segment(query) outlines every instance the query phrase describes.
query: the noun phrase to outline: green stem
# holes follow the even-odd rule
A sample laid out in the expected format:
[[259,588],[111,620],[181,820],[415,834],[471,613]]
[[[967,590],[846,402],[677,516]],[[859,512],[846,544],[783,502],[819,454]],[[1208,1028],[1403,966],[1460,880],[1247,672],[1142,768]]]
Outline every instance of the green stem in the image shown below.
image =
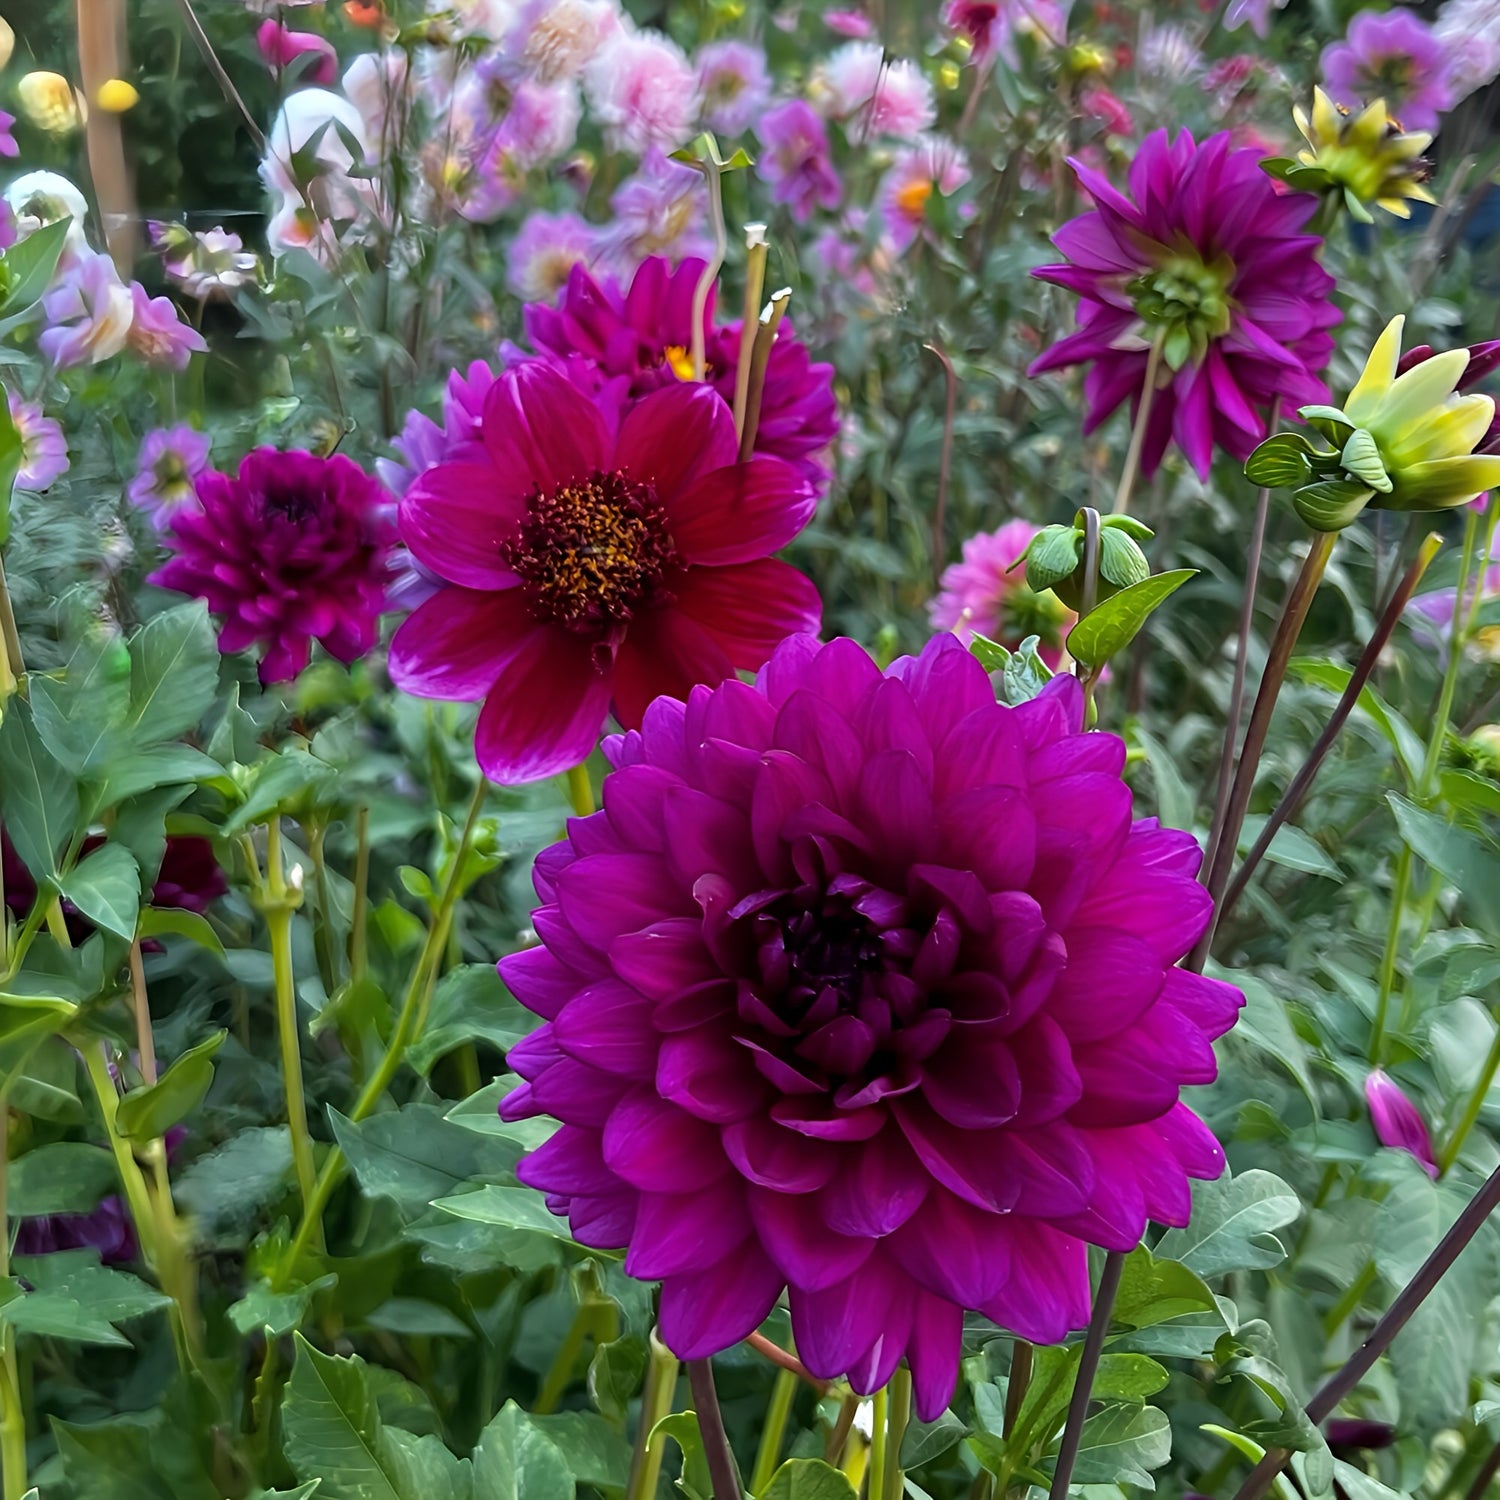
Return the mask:
[[1355,1311],[1375,1281],[1377,1273],[1373,1262],[1367,1262],[1363,1269],[1325,1316],[1323,1328],[1325,1339],[1330,1339]]
[[767,1411],[750,1483],[751,1493],[757,1495],[768,1486],[778,1465],[788,1421],[799,1378],[789,1370],[778,1369]]
[[574,1369],[585,1342],[594,1329],[595,1307],[593,1299],[585,1298],[578,1306],[571,1324],[546,1373],[532,1410],[537,1415],[548,1415],[555,1411],[572,1380]]
[[661,1343],[654,1328],[649,1337],[650,1351],[638,1428],[624,1500],[655,1500],[664,1454],[664,1444],[652,1441],[652,1434],[658,1424],[671,1411],[680,1365],[675,1355]]
[[1148,353],[1144,382],[1124,465],[1112,505],[1112,511],[1117,514],[1125,512],[1128,508],[1138,473],[1147,428],[1155,396],[1155,387],[1161,361],[1167,329],[1163,328],[1155,336]]
[[571,768],[566,775],[570,802],[576,817],[586,817],[591,815],[597,810],[591,781],[586,761]]
[[25,671],[18,628],[7,586],[2,560],[0,563],[0,646],[4,652],[11,680],[22,678]]
[[1446,1174],[1456,1160],[1469,1134],[1482,1112],[1491,1086],[1500,1067],[1500,1026],[1497,1030],[1480,1071],[1479,1076],[1461,1117],[1450,1138],[1436,1155],[1440,1174]]
[[[1466,613],[1464,603],[1476,549],[1479,515],[1469,508],[1466,517],[1447,662],[1423,762],[1413,793],[1413,800],[1421,807],[1430,799],[1446,739],[1465,638]],[[1369,1055],[1372,1065],[1380,1066],[1385,1048],[1390,1002],[1394,990],[1401,935],[1413,868],[1412,849],[1403,842],[1394,873],[1390,913],[1380,967],[1375,1016]],[[1401,1030],[1407,1030],[1411,1022],[1412,993],[1403,991],[1400,1020]]]
[[[27,1491],[26,1416],[21,1397],[14,1331],[7,1324],[0,1332],[0,1477],[4,1500],[19,1500]],[[0,1091],[0,1129],[5,1132],[4,1150],[0,1154],[0,1278],[8,1278],[10,1240],[7,1205],[9,1146],[9,1114],[8,1091]]]
[[273,816],[268,826],[267,865],[262,904],[269,931],[282,1070],[294,1165],[305,1218],[314,1194],[316,1176],[312,1143],[308,1128],[291,941],[292,915],[301,902],[300,880],[290,887],[285,878],[279,816]]
[[872,1432],[867,1494],[870,1500],[884,1500],[886,1492],[886,1476],[889,1459],[889,1437],[888,1428],[889,1390],[883,1387],[874,1394],[872,1405]]
[[[880,1492],[878,1500],[900,1500],[904,1492],[904,1478],[900,1463],[902,1443],[909,1418],[912,1389],[912,1380],[909,1367],[899,1366],[891,1380],[887,1421],[887,1463],[884,1489]],[[872,1500],[876,1499],[872,1487]]]
[[711,258],[706,264],[695,286],[692,305],[691,352],[693,380],[703,382],[706,374],[706,341],[704,323],[709,293],[723,265],[727,248],[727,230],[723,212],[721,167],[711,155],[708,160],[695,163],[705,175],[709,199],[710,219],[714,237],[714,250]]
[[[474,793],[448,875],[401,1008],[389,1046],[352,1107],[349,1117],[355,1124],[367,1117],[386,1091],[401,1066],[406,1050],[414,1039],[436,983],[438,962],[445,946],[462,877],[462,871],[488,788],[488,782],[481,777]],[[304,1210],[302,1221],[272,1282],[279,1289],[285,1286],[301,1256],[305,1253],[319,1227],[322,1215],[346,1165],[342,1151],[336,1146],[329,1151]]]
[[367,968],[367,950],[368,890],[370,858],[369,827],[370,812],[368,807],[360,807],[356,815],[356,832],[357,846],[354,877],[354,890],[349,945],[349,960],[351,981],[356,982],[363,978]]

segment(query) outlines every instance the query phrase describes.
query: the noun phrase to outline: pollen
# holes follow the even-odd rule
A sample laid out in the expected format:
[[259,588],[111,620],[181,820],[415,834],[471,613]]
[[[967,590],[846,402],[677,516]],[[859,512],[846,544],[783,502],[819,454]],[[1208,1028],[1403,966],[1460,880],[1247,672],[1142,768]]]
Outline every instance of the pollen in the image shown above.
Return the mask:
[[678,559],[653,487],[613,470],[533,496],[519,532],[502,546],[502,557],[517,575],[536,616],[582,633],[603,630],[628,621],[638,609],[667,600],[666,582]]
[[688,350],[681,346],[667,346],[664,350],[664,360],[680,381],[691,381],[694,377],[693,364]]
[[902,214],[908,218],[917,219],[924,215],[933,190],[933,182],[929,179],[923,178],[915,180],[900,187],[894,195],[896,205]]

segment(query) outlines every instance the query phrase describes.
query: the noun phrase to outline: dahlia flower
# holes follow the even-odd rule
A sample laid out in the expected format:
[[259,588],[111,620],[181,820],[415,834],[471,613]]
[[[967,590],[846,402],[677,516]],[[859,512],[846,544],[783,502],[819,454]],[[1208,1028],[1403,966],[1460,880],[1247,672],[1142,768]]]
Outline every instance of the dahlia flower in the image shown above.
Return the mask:
[[1018,566],[1038,528],[1023,519],[1014,519],[992,533],[976,534],[962,544],[962,560],[946,567],[939,582],[939,592],[929,604],[929,618],[934,629],[949,631],[966,645],[976,632],[1013,650],[1032,634],[1040,637],[1039,655],[1054,670],[1063,656],[1063,639],[1076,617],[1050,589],[1035,593],[1026,583],[1023,567]]
[[680,47],[664,34],[650,31],[617,34],[584,68],[584,84],[593,115],[602,126],[610,149],[640,155],[653,146],[671,151],[692,137],[701,103],[695,71]]
[[864,40],[874,36],[875,28],[869,16],[862,11],[844,8],[834,8],[823,11],[821,18],[825,26],[836,34],[849,39]]
[[1357,114],[1337,106],[1321,88],[1315,90],[1311,115],[1294,107],[1294,120],[1308,145],[1283,174],[1293,187],[1330,188],[1341,191],[1352,216],[1365,222],[1371,221],[1366,205],[1372,202],[1397,217],[1410,218],[1408,201],[1437,202],[1424,185],[1431,171],[1423,156],[1433,137],[1425,132],[1405,132],[1390,116],[1382,99],[1377,99]]
[[133,314],[127,338],[127,346],[148,363],[168,367],[181,372],[187,368],[193,353],[206,351],[208,346],[200,332],[182,320],[175,305],[166,297],[153,298],[139,282],[131,282],[129,289]]
[[443,397],[441,426],[420,412],[409,411],[401,434],[391,442],[399,458],[376,460],[376,472],[382,483],[395,495],[403,495],[416,475],[457,454],[459,449],[480,439],[480,423],[488,391],[496,379],[495,371],[484,361],[473,361],[464,372],[451,371]]
[[1060,228],[1052,240],[1069,262],[1037,269],[1033,274],[1081,294],[1079,328],[1031,364],[1030,374],[1087,363],[1085,434],[1094,430],[1128,397],[1138,410],[1152,348],[1159,347],[1161,362],[1146,429],[1141,465],[1148,476],[1157,468],[1169,442],[1174,439],[1200,476],[1207,477],[1215,444],[1243,461],[1266,432],[1270,408],[1279,395],[1285,408],[1326,399],[1327,389],[1320,377],[1335,344],[1328,330],[1341,316],[1328,298],[1335,282],[1317,261],[1320,238],[1300,231],[1319,203],[1308,194],[1280,194],[1261,169],[1258,151],[1234,149],[1226,132],[1198,144],[1186,130],[1171,143],[1163,130],[1143,141],[1128,174],[1134,202],[1079,160],[1070,163],[1096,207]]
[[567,283],[574,266],[588,262],[599,236],[598,230],[575,213],[552,214],[537,210],[524,220],[510,245],[506,277],[507,288],[525,302],[553,303]]
[[934,193],[948,198],[971,179],[966,155],[953,141],[932,135],[899,152],[881,184],[880,201],[885,226],[894,250],[903,252],[926,229],[928,206]]
[[769,99],[771,83],[764,50],[750,43],[732,39],[707,44],[699,49],[695,57],[698,90],[703,101],[702,122],[708,129],[730,136],[740,135],[759,117]]
[[546,1021],[508,1055],[524,1082],[501,1106],[508,1120],[548,1113],[564,1123],[517,1171],[589,1247],[627,1248],[626,1272],[661,1284],[660,1334],[680,1358],[705,1358],[752,1333],[787,1290],[798,1355],[814,1374],[873,1392],[908,1358],[919,1418],[936,1419],[955,1391],[964,1310],[976,1310],[1028,1340],[1051,1345],[1089,1320],[1088,1244],[1131,1250],[1149,1221],[1186,1223],[1190,1177],[1216,1177],[1224,1158],[1211,1133],[1179,1099],[1181,1086],[1214,1078],[1213,1039],[1234,1024],[1242,998],[1232,986],[1176,968],[1211,916],[1193,838],[1132,817],[1121,739],[1082,731],[1082,688],[1066,675],[1020,708],[997,705],[985,670],[955,639],[942,635],[883,674],[854,642],[793,639],[780,646],[752,687],[735,680],[651,705],[638,732],[608,741],[603,811],[580,821],[535,866],[540,946],[500,961],[505,983]]
[[143,438],[137,460],[137,470],[127,487],[127,497],[131,503],[146,513],[157,530],[165,529],[173,514],[196,501],[196,479],[207,470],[210,447],[208,435],[180,423],[170,428],[152,430]]
[[1448,49],[1450,65],[1448,79],[1456,103],[1496,80],[1500,75],[1500,0],[1446,0],[1439,10],[1432,27],[1433,35]]
[[[651,259],[635,273],[627,292],[611,280],[597,280],[581,265],[574,268],[555,308],[533,304],[524,311],[526,332],[535,348],[591,391],[599,390],[617,400],[637,396],[681,380],[692,333],[692,304],[704,262],[689,258],[671,270],[665,260]],[[790,461],[821,492],[829,481],[824,455],[837,434],[837,406],[832,387],[833,367],[812,362],[806,346],[797,339],[789,319],[783,319],[767,365],[755,450]],[[704,313],[707,381],[732,408],[742,322],[714,323],[714,291],[710,290]]]
[[1224,14],[1223,25],[1227,31],[1236,30],[1248,20],[1257,38],[1266,39],[1269,35],[1273,13],[1285,8],[1289,0],[1231,0]]
[[162,256],[163,269],[169,277],[181,285],[184,293],[201,301],[216,296],[227,297],[240,287],[257,282],[260,272],[259,256],[244,250],[240,237],[219,227],[193,234],[183,226],[152,222],[148,226],[153,245]]
[[301,71],[298,82],[328,87],[338,80],[338,57],[334,46],[326,38],[314,33],[294,31],[277,19],[267,18],[256,31],[256,43],[262,57],[276,76],[306,55],[312,59]]
[[624,23],[619,7],[611,0],[527,0],[504,36],[503,54],[518,72],[549,83],[576,77],[610,40],[621,32]]
[[810,89],[826,114],[847,122],[853,132],[860,137],[883,135],[909,140],[930,128],[937,117],[933,88],[916,63],[908,59],[889,60],[879,42],[849,42],[832,53],[815,75]]
[[375,645],[383,599],[386,556],[393,538],[384,490],[347,457],[260,448],[245,456],[234,477],[209,471],[196,479],[197,505],[178,508],[163,538],[175,555],[149,578],[155,585],[205,599],[211,610],[223,617],[218,643],[222,652],[238,652],[258,643],[263,649],[259,670],[262,683],[290,680],[308,664],[313,639],[340,661],[351,662]]
[[832,163],[830,147],[825,124],[812,107],[802,100],[788,100],[766,113],[757,124],[757,133],[764,149],[757,164],[757,175],[772,188],[772,202],[787,204],[798,224],[806,221],[817,208],[836,209],[842,197],[842,183]]
[[38,346],[44,356],[59,368],[101,362],[117,354],[126,346],[135,310],[129,288],[121,282],[110,256],[86,252],[66,275],[41,299],[48,326],[38,335]]
[[43,491],[70,468],[67,441],[59,422],[45,416],[40,404],[23,400],[13,391],[7,397],[11,420],[21,445],[20,465],[14,483],[24,490]]
[[1362,11],[1351,20],[1345,39],[1325,47],[1320,60],[1324,83],[1330,95],[1339,103],[1351,107],[1382,98],[1407,127],[1435,133],[1439,116],[1456,102],[1449,80],[1451,64],[1448,47],[1409,9],[1399,6],[1385,13]]
[[972,47],[972,61],[979,66],[985,66],[998,54],[1012,67],[1020,65],[1015,40],[1018,35],[1032,35],[1052,44],[1060,42],[1067,32],[1066,9],[1054,0],[947,0],[942,13],[943,24],[957,35],[967,38]]
[[697,383],[674,383],[632,403],[616,427],[597,403],[551,365],[536,359],[502,373],[486,397],[478,444],[419,476],[399,503],[401,535],[414,556],[448,584],[403,623],[391,646],[390,670],[397,685],[421,697],[484,701],[476,731],[476,757],[489,778],[507,784],[566,771],[590,754],[611,704],[622,725],[635,727],[653,698],[760,666],[781,637],[819,626],[817,589],[795,569],[769,556],[803,530],[816,505],[814,492],[787,462],[763,454],[739,464],[731,410],[715,392]]
[[1141,36],[1136,55],[1136,64],[1143,77],[1173,87],[1201,73],[1204,65],[1203,55],[1193,36],[1184,26],[1170,25],[1149,26]]
[[50,134],[65,135],[81,127],[84,117],[81,95],[63,75],[45,70],[33,70],[22,77],[16,85],[16,95],[24,117],[35,127]]
[[653,147],[646,153],[637,172],[627,178],[611,196],[609,223],[599,231],[597,253],[600,264],[620,275],[630,276],[646,259],[660,254],[675,260],[690,256],[706,257],[713,245],[708,230],[707,186],[703,174]]
[[1428,1129],[1419,1111],[1397,1083],[1382,1070],[1376,1069],[1365,1078],[1364,1090],[1376,1136],[1385,1147],[1409,1152],[1435,1180],[1439,1173]]

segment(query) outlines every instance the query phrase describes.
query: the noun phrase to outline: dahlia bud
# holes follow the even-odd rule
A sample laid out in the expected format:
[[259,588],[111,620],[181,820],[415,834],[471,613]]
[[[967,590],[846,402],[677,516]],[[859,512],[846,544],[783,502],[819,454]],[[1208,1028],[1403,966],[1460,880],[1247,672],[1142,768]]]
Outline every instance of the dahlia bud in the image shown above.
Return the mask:
[[[1053,525],[1039,531],[1025,552],[1027,585],[1036,592],[1050,588],[1070,609],[1081,610],[1085,589],[1086,530],[1081,510],[1071,526]],[[1150,567],[1138,542],[1152,538],[1152,530],[1134,518],[1124,514],[1102,517],[1099,523],[1098,577],[1095,594],[1095,603],[1109,597],[1120,589],[1142,582],[1150,576]]]
[[1375,1133],[1383,1146],[1406,1151],[1419,1162],[1430,1177],[1436,1179],[1439,1173],[1427,1126],[1416,1107],[1400,1087],[1382,1070],[1376,1069],[1367,1076],[1364,1087]]
[[1330,1447],[1338,1455],[1343,1451],[1375,1450],[1387,1448],[1395,1444],[1396,1430],[1390,1423],[1368,1419],[1333,1418],[1326,1423],[1325,1433]]

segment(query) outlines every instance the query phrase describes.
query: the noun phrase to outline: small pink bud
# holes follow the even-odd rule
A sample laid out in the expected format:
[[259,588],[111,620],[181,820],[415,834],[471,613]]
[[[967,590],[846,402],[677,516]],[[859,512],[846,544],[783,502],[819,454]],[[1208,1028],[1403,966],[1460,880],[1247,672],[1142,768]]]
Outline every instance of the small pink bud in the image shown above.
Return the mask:
[[1398,1085],[1382,1070],[1376,1069],[1367,1076],[1364,1086],[1374,1130],[1382,1144],[1393,1149],[1405,1150],[1415,1157],[1432,1178],[1436,1179],[1439,1174],[1428,1129],[1416,1107]]

